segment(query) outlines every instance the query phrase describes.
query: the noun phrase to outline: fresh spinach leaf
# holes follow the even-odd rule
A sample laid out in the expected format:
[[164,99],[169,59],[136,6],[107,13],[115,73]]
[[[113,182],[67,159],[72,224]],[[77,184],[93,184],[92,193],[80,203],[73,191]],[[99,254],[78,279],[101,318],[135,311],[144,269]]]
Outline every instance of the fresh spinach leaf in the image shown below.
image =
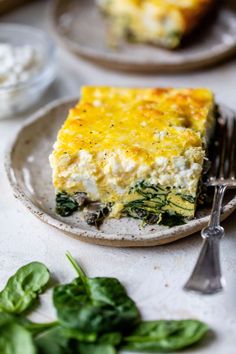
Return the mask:
[[13,322],[15,321],[15,317],[12,315],[4,312],[0,312],[0,326],[2,325],[13,321]]
[[16,323],[22,326],[27,330],[34,336],[51,328],[58,326],[58,322],[42,323],[35,323],[31,321],[24,317],[7,313],[3,312],[0,312],[0,326],[7,323],[12,322]]
[[37,335],[45,331],[55,327],[58,326],[59,323],[57,321],[53,322],[45,323],[35,323],[25,318],[18,318],[19,323],[23,325],[33,336]]
[[79,343],[78,348],[78,353],[81,354],[116,354],[117,352],[113,346],[109,344],[99,344],[97,343],[95,344]]
[[72,354],[73,352],[71,351],[69,339],[63,336],[62,332],[60,327],[56,327],[48,330],[36,337],[35,341],[38,351],[39,354]]
[[135,325],[139,320],[139,312],[134,302],[130,299],[121,283],[116,278],[88,278],[72,257],[68,254],[67,256],[80,277],[70,283],[65,285],[61,285],[54,288],[53,299],[54,305],[57,311],[59,321],[64,327],[71,328],[75,328],[83,332],[90,333],[102,333],[118,331],[122,332]]
[[0,325],[0,354],[36,354],[36,350],[31,334],[22,326],[14,322],[10,322]]
[[110,333],[106,333],[99,337],[98,342],[99,343],[104,343],[109,344],[115,346],[119,345],[121,343],[122,339],[122,334],[118,332],[112,332]]
[[0,354],[111,354],[117,354],[116,348],[139,352],[167,352],[181,350],[200,341],[208,331],[207,325],[197,320],[170,321],[165,320],[140,322],[139,312],[134,302],[130,299],[121,283],[116,278],[88,278],[85,273],[68,252],[67,256],[79,276],[74,281],[68,284],[58,286],[54,288],[53,299],[58,315],[58,321],[49,323],[33,323],[21,314],[30,307],[49,279],[49,273],[46,267],[40,263],[35,262],[22,267],[9,280],[5,288],[0,294]]
[[150,352],[159,352],[180,350],[192,345],[201,340],[206,334],[208,330],[207,325],[202,322],[195,320],[182,320],[178,321],[170,320],[161,320],[157,321],[145,321],[140,323],[129,336],[124,339],[124,348],[131,351]]
[[71,339],[75,339],[78,341],[92,343],[97,341],[97,337],[98,337],[96,333],[87,333],[77,330],[79,329],[61,327],[61,334],[65,337]]
[[22,267],[11,277],[9,279],[4,289],[0,293],[0,311],[2,311],[14,314],[20,314],[26,310],[31,306],[43,289],[48,282],[50,277],[49,272],[45,265],[41,263],[37,262],[32,262]]
[[[85,344],[91,344],[101,347],[99,348],[104,348],[105,345],[110,345],[111,347],[115,347],[119,345],[122,341],[122,337],[121,333],[117,332],[110,333],[106,333],[98,337],[98,335],[94,333],[88,334],[90,333],[86,333],[76,330],[78,329],[72,329],[68,328],[60,327],[60,334],[64,337],[69,339],[73,339],[80,343],[83,343],[83,347],[85,347]],[[93,348],[93,346],[88,346],[88,348]]]

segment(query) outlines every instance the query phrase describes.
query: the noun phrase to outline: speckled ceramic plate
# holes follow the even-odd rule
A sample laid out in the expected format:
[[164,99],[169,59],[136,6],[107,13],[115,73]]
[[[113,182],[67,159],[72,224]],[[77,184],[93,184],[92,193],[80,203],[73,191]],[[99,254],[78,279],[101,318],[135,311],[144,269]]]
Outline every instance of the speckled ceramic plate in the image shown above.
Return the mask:
[[52,11],[53,26],[58,37],[65,46],[74,53],[92,61],[110,68],[127,70],[132,71],[177,71],[190,70],[204,67],[215,64],[227,58],[236,52],[236,2],[233,0],[222,1],[223,4],[217,16],[215,12],[210,13],[207,18],[208,22],[197,36],[192,36],[187,45],[177,50],[172,51],[163,49],[149,45],[133,44],[123,41],[115,48],[108,45],[108,30],[107,21],[97,8],[94,0],[54,0]]
[[[189,221],[187,224],[170,228],[156,225],[142,227],[140,222],[131,218],[111,219],[106,220],[100,229],[87,225],[79,211],[69,218],[63,218],[55,213],[55,197],[51,175],[51,169],[49,164],[48,157],[52,150],[59,129],[66,117],[69,109],[75,104],[75,100],[59,100],[47,106],[39,111],[31,118],[26,123],[17,134],[6,155],[6,168],[7,174],[14,191],[15,196],[21,200],[29,210],[43,221],[55,227],[76,238],[89,242],[105,245],[122,247],[151,246],[167,243],[177,240],[198,231],[207,224],[208,220],[209,210],[203,210],[197,213],[196,219]],[[236,208],[236,196],[231,194],[226,196],[222,215],[222,219],[227,218]],[[224,107],[225,114],[230,116],[232,112]]]

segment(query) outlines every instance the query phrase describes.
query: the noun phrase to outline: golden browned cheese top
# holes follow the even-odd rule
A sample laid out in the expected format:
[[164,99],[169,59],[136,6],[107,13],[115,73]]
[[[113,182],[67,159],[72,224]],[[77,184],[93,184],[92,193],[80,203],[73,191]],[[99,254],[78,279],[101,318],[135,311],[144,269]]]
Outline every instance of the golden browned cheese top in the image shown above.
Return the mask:
[[59,133],[58,138],[59,145],[55,151],[55,155],[66,153],[72,155],[83,149],[93,154],[106,150],[115,151],[119,148],[125,151],[127,156],[137,160],[141,157],[147,162],[159,156],[165,157],[181,155],[188,147],[202,146],[202,137],[205,136],[207,118],[213,107],[213,95],[208,89],[139,89],[96,87],[84,87],[82,91],[82,98],[75,108],[71,109],[68,118]]

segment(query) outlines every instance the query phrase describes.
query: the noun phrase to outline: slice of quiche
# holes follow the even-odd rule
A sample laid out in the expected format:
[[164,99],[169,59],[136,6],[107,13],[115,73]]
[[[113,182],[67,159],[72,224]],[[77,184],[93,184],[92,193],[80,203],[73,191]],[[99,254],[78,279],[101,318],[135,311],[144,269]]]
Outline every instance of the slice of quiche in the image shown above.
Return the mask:
[[187,35],[200,24],[201,20],[209,11],[214,6],[215,0],[127,0],[96,0],[99,6],[110,19],[110,27],[115,37],[125,37],[130,38],[138,42],[147,42],[163,46],[169,48],[175,48],[179,46],[183,38]]
[[89,224],[97,224],[106,217],[115,217],[128,216],[140,219],[147,223],[178,224],[187,219],[194,217],[202,172],[206,145],[214,126],[214,98],[212,92],[206,89],[143,88],[83,87],[80,102],[70,111],[67,119],[59,132],[50,160],[53,171],[53,182],[57,193],[57,210],[60,214],[65,216],[77,209],[86,205],[86,219]]

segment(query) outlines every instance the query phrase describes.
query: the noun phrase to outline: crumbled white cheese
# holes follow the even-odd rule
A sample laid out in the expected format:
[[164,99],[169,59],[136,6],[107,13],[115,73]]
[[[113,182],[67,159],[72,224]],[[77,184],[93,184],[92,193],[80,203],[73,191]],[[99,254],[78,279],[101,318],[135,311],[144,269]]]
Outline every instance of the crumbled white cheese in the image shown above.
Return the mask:
[[154,134],[156,138],[161,140],[164,139],[167,134],[167,132],[165,131],[159,131],[161,132],[157,132]]
[[43,53],[35,47],[27,45],[19,46],[15,46],[4,43],[0,43],[0,103],[1,107],[0,114],[0,119],[5,117],[12,116],[16,113],[22,111],[30,106],[37,99],[36,92],[36,87],[31,88],[24,84],[30,81],[41,69],[43,65]]
[[187,128],[186,127],[176,126],[174,124],[173,129],[174,127],[176,131],[182,132],[186,130]]
[[41,57],[38,51],[32,46],[27,45],[21,46],[13,46],[9,44],[0,43],[0,88],[11,85],[16,85],[23,82],[27,81],[34,76],[41,66]]
[[101,101],[97,99],[98,100],[94,100],[93,103],[94,106],[97,107],[101,106],[102,102]]
[[187,162],[185,157],[181,156],[179,157],[175,157],[173,160],[173,162],[175,169],[177,172],[182,170],[186,169],[186,162]]
[[168,163],[168,159],[164,157],[157,157],[155,160],[157,168],[158,167],[162,167],[166,168],[166,167]]
[[121,159],[121,165],[123,169],[124,172],[130,172],[134,170],[137,166],[137,164],[134,160],[124,157],[122,158]]
[[147,122],[145,121],[144,121],[139,124],[143,127],[146,127],[147,126]]
[[139,166],[137,170],[137,175],[138,179],[142,179],[141,178],[145,179],[147,175],[150,170],[150,167],[148,165],[144,164],[143,164]]
[[110,173],[115,175],[119,174],[119,172],[121,169],[120,163],[118,159],[114,156],[110,156],[110,157],[106,159],[106,164],[105,162],[104,170],[105,174],[109,174]]

